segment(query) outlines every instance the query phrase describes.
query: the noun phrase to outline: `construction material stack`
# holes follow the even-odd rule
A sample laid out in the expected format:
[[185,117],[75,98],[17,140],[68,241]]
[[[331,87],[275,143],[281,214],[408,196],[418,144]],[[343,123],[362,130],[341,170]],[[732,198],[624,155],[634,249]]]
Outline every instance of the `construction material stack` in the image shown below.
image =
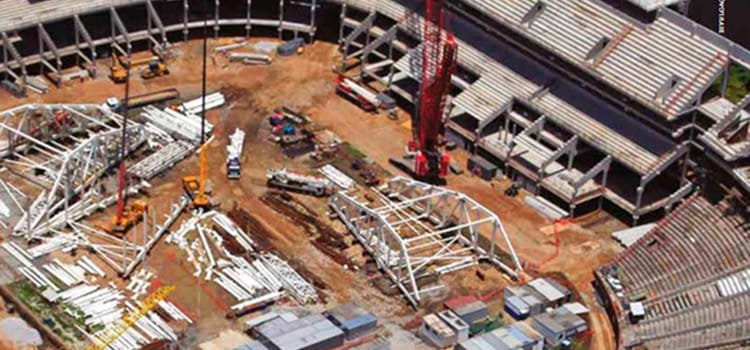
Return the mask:
[[374,112],[379,105],[379,101],[377,95],[357,83],[351,79],[341,75],[337,78],[337,92],[352,99],[357,102],[362,109],[369,112]]
[[199,176],[189,176],[183,177],[182,182],[183,188],[188,197],[190,197],[194,209],[200,209],[205,210],[210,208],[212,204],[207,194],[208,169],[208,158],[207,154],[208,150],[207,145],[214,139],[211,138],[199,148],[200,156]]
[[[202,112],[203,103],[202,98],[198,96],[198,98],[188,101],[180,105],[178,109],[182,112],[189,115],[198,115]],[[225,104],[226,100],[224,95],[220,92],[215,92],[217,93],[210,94],[205,97],[205,109],[208,110],[216,108],[221,106]]]
[[303,175],[290,172],[286,169],[270,169],[267,174],[267,182],[269,187],[275,187],[312,195],[320,197],[325,196],[331,193],[332,185],[330,181],[324,178]]
[[227,152],[228,152],[226,165],[227,171],[227,177],[230,179],[239,179],[241,174],[241,162],[245,136],[245,132],[237,128],[229,138],[230,142],[227,148]]

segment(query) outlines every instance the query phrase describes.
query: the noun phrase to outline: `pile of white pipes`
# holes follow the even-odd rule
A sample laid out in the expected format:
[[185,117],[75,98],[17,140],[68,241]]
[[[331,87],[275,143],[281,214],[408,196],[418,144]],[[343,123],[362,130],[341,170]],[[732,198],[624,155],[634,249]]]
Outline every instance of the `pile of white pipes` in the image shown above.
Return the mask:
[[244,41],[240,42],[216,47],[213,50],[214,53],[226,53],[233,50],[245,47],[247,43]]
[[[122,320],[115,321],[103,330],[94,334],[94,338],[100,341],[108,339],[115,332],[123,327],[127,327],[126,330],[108,344],[107,349],[118,350],[137,350],[141,349],[146,345],[158,340],[166,340],[173,342],[177,340],[178,336],[170,326],[154,311],[151,311],[141,317],[130,327],[126,326]],[[123,304],[128,312],[137,312],[140,306],[137,302],[127,301]]]
[[45,238],[44,242],[29,249],[28,250],[28,254],[34,258],[43,256],[55,251],[60,250],[67,252],[74,248],[78,245],[77,239],[72,235],[62,233],[54,237]]
[[193,322],[185,313],[173,304],[166,300],[162,300],[158,302],[159,307],[163,310],[174,320],[182,320],[188,323],[188,324],[192,324]]
[[310,302],[315,302],[319,299],[317,292],[314,287],[301,276],[285,261],[273,254],[269,253],[260,254],[260,259],[275,278],[300,304],[306,304]]
[[253,240],[229,218],[225,214],[217,212],[212,218],[213,222],[222,229],[234,239],[244,250],[252,252],[255,244]]
[[230,61],[235,62],[242,62],[249,65],[255,65],[262,64],[266,65],[272,63],[272,56],[260,53],[230,53],[228,56]]
[[165,239],[166,243],[176,244],[178,247],[186,252],[188,256],[187,260],[192,263],[195,269],[194,277],[198,277],[205,271],[205,279],[210,280],[214,272],[213,268],[217,265],[214,256],[214,250],[221,252],[223,248],[223,240],[219,234],[212,229],[198,222],[214,215],[216,212],[211,211],[196,215],[181,224],[182,225]]
[[71,287],[86,282],[86,270],[77,265],[65,264],[54,258],[54,264],[46,264],[42,266],[44,269],[67,287]]
[[205,272],[204,278],[215,282],[236,299],[238,303],[232,310],[241,310],[247,306],[276,300],[282,296],[284,288],[302,304],[317,300],[317,293],[312,285],[306,281],[283,260],[274,255],[264,254],[262,258],[250,262],[245,258],[232,255],[224,245],[223,238],[203,221],[210,218],[215,224],[226,232],[247,251],[255,251],[253,241],[225,215],[214,211],[195,215],[187,220],[166,239],[167,243],[176,245],[187,253],[188,261],[194,264],[195,272],[194,276],[199,277]]
[[[217,277],[213,280],[241,303],[273,294],[278,294],[282,287],[282,285],[279,281],[268,269],[261,261],[257,260],[251,263],[241,257],[234,256],[226,254],[232,262],[223,260],[220,266],[227,266],[222,270],[216,273]],[[280,293],[276,298],[281,297]]]
[[[160,110],[152,106],[146,106],[141,114],[144,119],[166,132],[176,137],[187,140],[196,144],[200,142],[201,130],[201,119],[197,116],[189,114],[183,114],[168,108]],[[213,125],[207,121],[205,124],[205,133],[210,134],[213,129]]]
[[96,264],[86,256],[82,256],[76,263],[87,272],[92,275],[96,275],[101,277],[105,277],[106,273]]
[[56,292],[60,290],[52,281],[47,278],[43,272],[39,270],[33,265],[32,260],[33,258],[23,249],[14,242],[3,242],[0,246],[10,254],[16,260],[24,266],[19,267],[19,271],[35,286],[40,289],[49,288]]
[[97,325],[106,325],[122,318],[123,314],[123,310],[120,306],[125,297],[122,292],[113,287],[111,288],[103,288],[86,284],[78,286],[59,293],[59,299],[66,304],[75,308],[65,308],[66,313],[74,317],[85,317],[84,323],[88,326]]
[[179,140],[168,144],[158,150],[129,168],[128,172],[133,175],[141,179],[147,180],[172,167],[177,163],[188,156],[193,148],[191,144],[185,141]]
[[[200,120],[197,116],[201,113],[203,106],[203,101],[201,97],[188,101],[179,106],[179,110],[187,115],[192,115]],[[205,99],[205,108],[207,111],[214,108],[217,108],[225,104],[226,102],[224,95],[220,92],[217,92],[212,94],[207,95]]]

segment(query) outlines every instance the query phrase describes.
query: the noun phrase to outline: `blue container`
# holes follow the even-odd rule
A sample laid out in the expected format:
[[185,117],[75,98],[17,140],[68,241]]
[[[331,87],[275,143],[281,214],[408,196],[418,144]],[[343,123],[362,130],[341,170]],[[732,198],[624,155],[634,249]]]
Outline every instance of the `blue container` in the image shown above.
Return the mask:
[[286,135],[294,135],[295,133],[295,129],[293,125],[285,125],[283,129],[283,134]]
[[297,38],[286,42],[282,44],[277,47],[277,53],[282,56],[290,56],[295,54],[300,47],[304,46],[305,42],[303,38]]

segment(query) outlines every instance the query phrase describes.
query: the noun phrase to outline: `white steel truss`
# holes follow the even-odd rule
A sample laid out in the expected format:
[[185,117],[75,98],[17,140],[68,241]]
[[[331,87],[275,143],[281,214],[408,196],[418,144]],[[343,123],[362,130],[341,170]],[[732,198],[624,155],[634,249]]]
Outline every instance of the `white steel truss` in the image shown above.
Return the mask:
[[[422,279],[437,276],[473,265],[482,260],[493,263],[514,278],[521,272],[522,268],[509,237],[497,215],[462,193],[402,177],[394,177],[378,190],[378,199],[372,202],[361,200],[341,191],[330,197],[329,206],[375,260],[377,264],[415,307],[419,304],[425,292],[431,288],[421,285]],[[500,250],[496,243],[498,234],[502,236],[504,249]]]
[[[116,201],[117,194],[108,195],[101,190],[108,173],[118,161],[122,144],[122,117],[100,106],[56,104],[52,105],[25,105],[0,113],[0,159],[5,169],[34,185],[35,193],[24,194],[0,181],[4,195],[23,195],[26,205],[16,200],[12,201],[21,209],[20,219],[16,218],[13,234],[31,241],[42,242],[30,249],[36,258],[58,249],[86,248],[96,252],[107,264],[125,277],[133,271],[181,212],[187,207],[188,201],[182,198],[169,209],[163,221],[157,218],[155,209],[150,211],[153,217],[147,217],[126,236],[116,238],[92,224],[86,224],[82,220],[97,211],[113,205]],[[147,142],[150,146],[162,147],[174,141],[165,131],[136,122],[129,122],[126,131],[126,157]],[[134,195],[149,184],[143,181],[128,187],[127,195]]]

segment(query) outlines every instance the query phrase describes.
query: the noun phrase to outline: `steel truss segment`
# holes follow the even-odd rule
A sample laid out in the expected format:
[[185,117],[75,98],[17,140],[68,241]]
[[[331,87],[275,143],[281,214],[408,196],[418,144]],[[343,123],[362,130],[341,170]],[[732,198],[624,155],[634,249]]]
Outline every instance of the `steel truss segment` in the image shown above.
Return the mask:
[[[329,206],[375,260],[378,265],[412,305],[417,306],[427,292],[435,287],[424,285],[424,277],[440,275],[474,265],[480,260],[486,260],[498,266],[513,277],[517,277],[522,268],[502,223],[496,215],[463,193],[397,176],[380,188],[377,200],[370,203],[343,192],[336,193],[329,200]],[[496,239],[499,232],[502,236],[508,257],[503,259],[496,255]]]
[[[5,142],[0,148],[0,155],[10,166],[19,167],[23,175],[42,185],[46,189],[36,197],[14,229],[15,233],[24,232],[28,237],[41,226],[45,218],[47,222],[62,209],[67,214],[74,199],[80,194],[85,194],[116,160],[119,153],[121,131],[113,126],[122,118],[95,105],[66,105],[62,104],[40,105],[31,105],[23,106],[3,113],[0,125],[0,137]],[[134,150],[147,140],[148,133],[143,125],[135,123],[127,127],[128,153]],[[15,160],[6,158],[15,155]]]

